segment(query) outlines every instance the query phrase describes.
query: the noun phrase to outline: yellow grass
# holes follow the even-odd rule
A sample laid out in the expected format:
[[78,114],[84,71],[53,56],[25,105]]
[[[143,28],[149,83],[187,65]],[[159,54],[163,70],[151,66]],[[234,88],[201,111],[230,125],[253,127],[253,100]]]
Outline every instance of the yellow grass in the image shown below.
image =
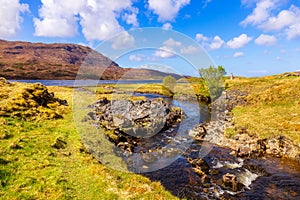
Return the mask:
[[239,106],[233,109],[235,129],[235,132],[231,129],[226,131],[233,136],[242,128],[246,128],[250,134],[255,134],[262,138],[268,138],[274,136],[283,135],[295,142],[295,144],[300,144],[300,77],[287,77],[277,75],[279,76],[272,76],[260,78],[240,78],[233,80],[227,80],[227,84],[229,85],[229,90],[236,90],[247,91],[248,95],[246,99],[247,105]]

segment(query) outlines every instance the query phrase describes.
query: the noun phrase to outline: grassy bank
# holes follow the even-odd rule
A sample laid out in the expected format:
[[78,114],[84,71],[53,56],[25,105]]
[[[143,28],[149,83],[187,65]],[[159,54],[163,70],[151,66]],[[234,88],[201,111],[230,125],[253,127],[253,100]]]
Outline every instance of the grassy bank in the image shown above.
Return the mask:
[[248,94],[245,98],[246,103],[235,107],[232,112],[234,119],[233,117],[234,128],[228,128],[226,131],[227,136],[231,137],[237,134],[243,130],[248,132],[250,134],[254,134],[262,138],[268,138],[281,135],[285,136],[298,145],[300,144],[300,77],[294,76],[276,75],[278,76],[273,76],[258,78],[237,78],[233,80],[228,80],[226,81],[229,91],[244,91]]
[[170,97],[179,98],[184,96],[188,99],[200,99],[201,101],[208,102],[210,97],[209,91],[205,84],[203,80],[199,78],[184,78],[177,80],[176,85],[175,83],[171,89],[159,83],[155,84],[102,84],[95,87],[87,87],[85,88],[95,93],[100,97],[106,97],[110,99],[112,96],[117,99],[129,96],[121,93],[143,93],[156,94]]
[[[49,87],[49,93],[54,92],[56,97],[61,99],[65,99],[69,102],[69,106],[65,107],[61,114],[63,118],[54,118],[50,119],[46,118],[27,120],[21,117],[15,116],[5,116],[1,115],[0,120],[0,199],[177,199],[163,188],[159,182],[152,182],[148,179],[140,175],[117,171],[98,163],[90,154],[86,153],[81,143],[80,137],[76,130],[73,120],[72,109],[72,99],[73,89],[69,88],[55,87]],[[3,105],[4,99],[0,99],[0,104]],[[1,86],[2,92],[6,86]]]

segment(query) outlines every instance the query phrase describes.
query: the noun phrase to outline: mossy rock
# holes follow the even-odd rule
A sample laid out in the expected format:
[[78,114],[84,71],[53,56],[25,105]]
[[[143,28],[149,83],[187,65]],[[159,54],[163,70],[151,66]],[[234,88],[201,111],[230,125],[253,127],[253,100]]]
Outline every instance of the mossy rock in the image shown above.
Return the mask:
[[58,149],[65,149],[67,144],[67,142],[61,137],[57,137],[54,142],[51,146],[52,147]]
[[65,110],[61,107],[67,105],[66,101],[54,97],[54,94],[49,92],[47,87],[41,84],[37,83],[33,84],[21,83],[11,83],[7,81],[3,78],[0,78],[0,116],[11,117],[17,117],[26,120],[36,120],[51,119],[62,118],[62,111]]

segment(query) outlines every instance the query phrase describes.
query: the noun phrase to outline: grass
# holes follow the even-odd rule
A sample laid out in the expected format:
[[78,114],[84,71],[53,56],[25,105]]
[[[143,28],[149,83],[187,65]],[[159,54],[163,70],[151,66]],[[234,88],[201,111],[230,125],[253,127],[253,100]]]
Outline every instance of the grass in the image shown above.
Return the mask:
[[239,78],[232,80],[227,80],[228,90],[235,90],[246,91],[248,94],[246,98],[247,104],[235,107],[232,112],[234,116],[233,123],[234,121],[234,128],[225,130],[228,136],[234,136],[242,129],[246,128],[249,134],[254,134],[262,138],[269,138],[275,136],[283,135],[293,141],[296,145],[300,145],[300,77],[286,77],[282,75],[278,75],[276,76],[271,76],[259,78]]
[[161,84],[117,84],[116,86],[115,84],[115,89],[119,91],[133,93],[149,93],[162,95],[167,96],[173,96],[173,94],[169,89],[165,87]]
[[193,98],[199,97],[207,102],[209,101],[210,95],[208,89],[205,84],[203,80],[199,78],[186,78],[178,80],[176,84],[172,90],[166,87],[162,84],[116,84],[118,85],[110,84],[102,84],[95,87],[86,87],[87,90],[94,92],[101,98],[105,97],[109,99],[113,98],[116,99],[128,98],[131,96],[130,93],[146,93],[155,94],[172,97],[181,97],[179,96],[195,97]]
[[[101,164],[89,154],[85,152],[80,136],[77,131],[73,118],[72,107],[72,101],[73,89],[60,87],[48,87],[50,92],[54,92],[58,98],[65,99],[69,102],[70,106],[66,107],[62,118],[59,119],[27,120],[12,116],[0,116],[0,198],[3,199],[177,199],[167,191],[163,187],[159,182],[152,182],[143,176],[127,172],[118,171]],[[54,145],[61,140],[66,144],[61,146]],[[4,88],[7,86],[2,86],[0,91]]]

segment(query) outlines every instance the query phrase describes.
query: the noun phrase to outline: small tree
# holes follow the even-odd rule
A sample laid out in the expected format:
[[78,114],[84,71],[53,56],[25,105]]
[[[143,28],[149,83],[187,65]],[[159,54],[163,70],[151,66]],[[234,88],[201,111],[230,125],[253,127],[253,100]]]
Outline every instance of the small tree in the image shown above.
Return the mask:
[[221,73],[224,77],[227,73],[224,67],[220,65],[219,64],[218,68],[217,68],[220,73]]
[[163,81],[163,85],[167,88],[172,92],[174,91],[174,88],[176,83],[176,79],[174,77],[170,76],[165,76],[167,77],[164,77]]
[[222,93],[224,89],[223,86],[223,75],[227,74],[226,73],[225,69],[221,66],[218,66],[218,68],[213,67],[215,66],[211,66],[208,68],[201,68],[199,71],[201,77],[205,80],[206,84],[209,89],[210,95],[212,99],[213,100],[219,97]]

